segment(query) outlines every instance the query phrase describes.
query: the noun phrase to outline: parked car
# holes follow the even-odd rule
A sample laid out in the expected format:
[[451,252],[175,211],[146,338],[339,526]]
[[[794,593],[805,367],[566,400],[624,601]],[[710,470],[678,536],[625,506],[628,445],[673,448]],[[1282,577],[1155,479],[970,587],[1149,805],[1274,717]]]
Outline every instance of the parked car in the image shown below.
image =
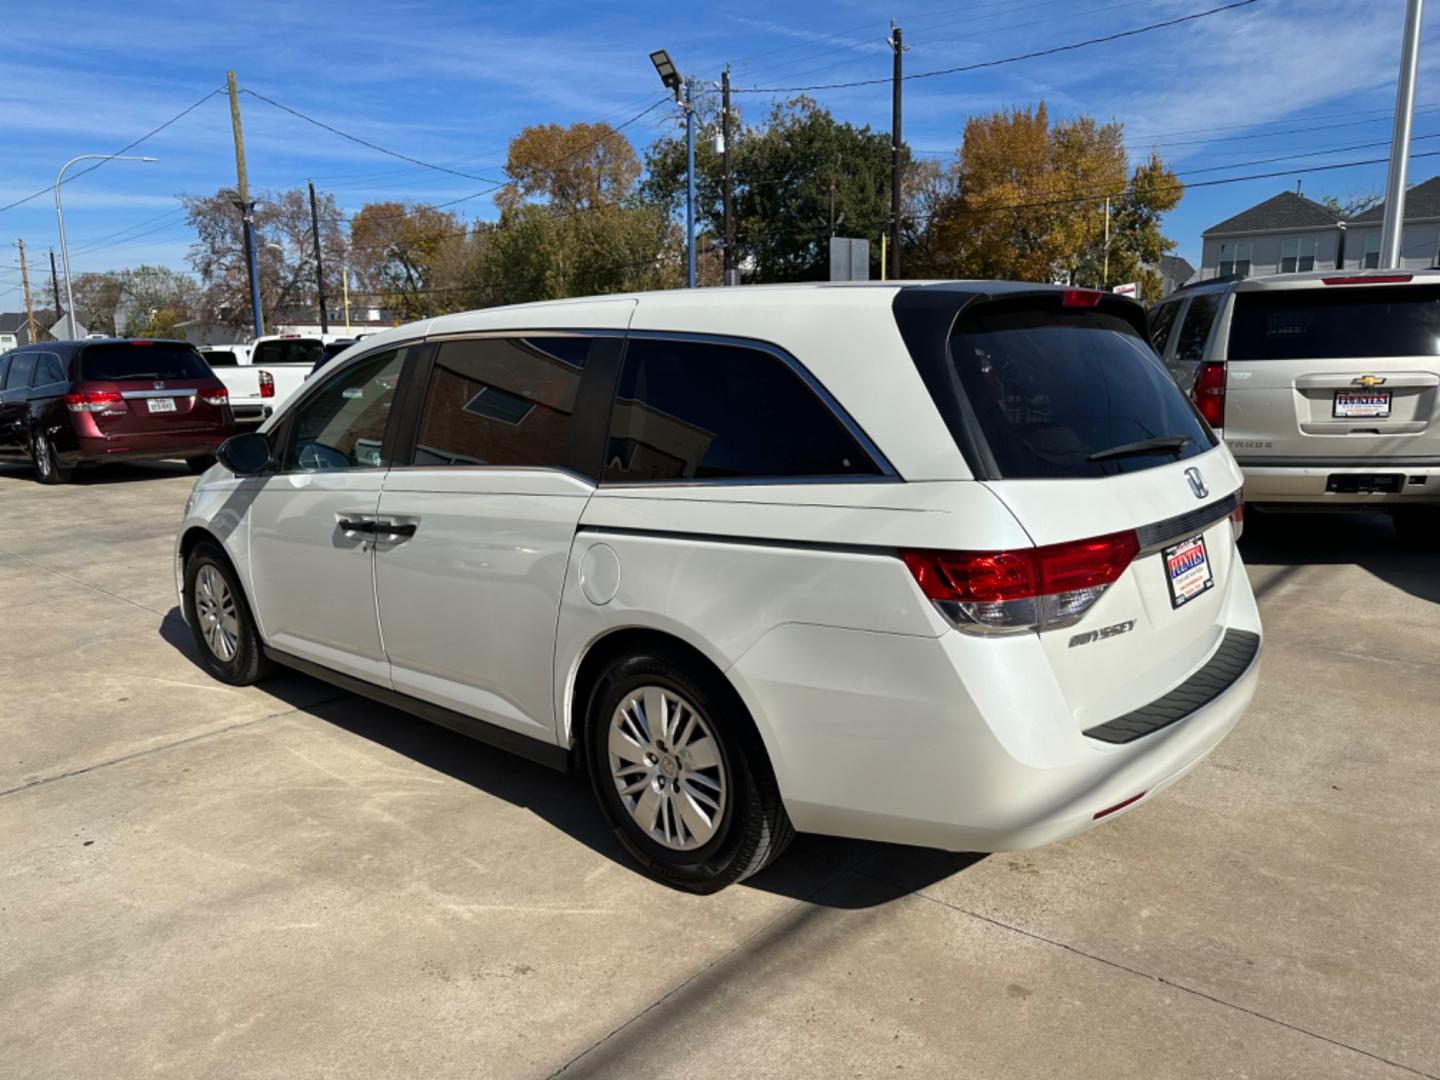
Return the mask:
[[287,335],[264,335],[249,345],[230,345],[207,348],[203,354],[227,387],[237,423],[243,428],[257,427],[275,411],[304,382],[332,335]]
[[226,390],[191,344],[178,341],[119,339],[46,342],[13,350],[0,360],[0,456],[30,458],[40,483],[66,483],[77,466],[120,460],[184,458],[196,472],[211,465],[215,449],[236,430]]
[[1432,542],[1440,541],[1440,271],[1324,271],[1201,283],[1183,288],[1149,313],[1152,341],[1180,386],[1190,393],[1213,428],[1221,434],[1244,470],[1247,503],[1271,509],[1389,510],[1402,534]]
[[321,355],[315,362],[307,378],[311,377],[318,372],[331,361],[343,353],[356,343],[356,338],[340,338],[325,344]]
[[800,830],[969,851],[1020,849],[1064,838],[1139,806],[1195,765],[1237,722],[1254,692],[1262,627],[1233,535],[1241,510],[1239,469],[1150,351],[1139,304],[1093,291],[981,282],[932,285],[800,286],[672,292],[531,305],[436,318],[380,334],[313,380],[260,431],[232,439],[191,496],[176,547],[177,591],[207,671],[228,684],[248,684],[282,663],[554,766],[587,770],[601,810],[627,849],[661,881],[708,892],[759,870]]

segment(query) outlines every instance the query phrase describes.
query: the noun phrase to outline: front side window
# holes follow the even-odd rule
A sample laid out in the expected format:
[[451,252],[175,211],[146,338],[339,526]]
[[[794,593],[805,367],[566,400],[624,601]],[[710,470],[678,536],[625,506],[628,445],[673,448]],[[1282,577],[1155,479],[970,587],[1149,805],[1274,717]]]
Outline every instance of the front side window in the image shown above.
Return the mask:
[[1318,241],[1316,237],[1289,237],[1282,240],[1281,251],[1281,266],[1279,270],[1283,273],[1306,272],[1314,269]]
[[1203,294],[1192,297],[1179,333],[1174,360],[1180,363],[1197,363],[1202,360],[1205,346],[1218,309],[1217,297],[1212,294]]
[[572,459],[569,448],[573,414],[586,356],[592,339],[580,337],[537,337],[529,338],[488,338],[442,343],[434,363],[422,411],[413,462],[417,466],[465,466],[560,467]]
[[4,387],[7,392],[28,387],[36,365],[36,353],[17,353],[13,358]]
[[1159,305],[1150,312],[1148,322],[1149,334],[1152,346],[1157,354],[1163,357],[1176,316],[1181,305],[1179,301]]
[[285,460],[285,470],[324,471],[379,467],[385,430],[402,367],[402,352],[389,349],[337,374],[297,407],[292,422],[293,435]]
[[728,344],[633,338],[628,344],[610,423],[604,475],[607,482],[628,482],[807,477],[859,477],[880,475],[880,469],[830,408],[783,359],[760,349]]

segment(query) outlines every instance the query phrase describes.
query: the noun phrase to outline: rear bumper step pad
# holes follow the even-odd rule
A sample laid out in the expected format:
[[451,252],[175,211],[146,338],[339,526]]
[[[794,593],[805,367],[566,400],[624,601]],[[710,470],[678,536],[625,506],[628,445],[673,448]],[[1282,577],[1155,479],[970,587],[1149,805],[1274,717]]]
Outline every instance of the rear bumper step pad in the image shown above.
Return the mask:
[[1173,690],[1160,698],[1127,714],[1084,731],[1084,735],[1107,743],[1124,744],[1164,728],[1183,719],[1209,704],[1232,686],[1249,668],[1258,654],[1261,639],[1257,633],[1230,628],[1226,633],[1219,648],[1206,664]]

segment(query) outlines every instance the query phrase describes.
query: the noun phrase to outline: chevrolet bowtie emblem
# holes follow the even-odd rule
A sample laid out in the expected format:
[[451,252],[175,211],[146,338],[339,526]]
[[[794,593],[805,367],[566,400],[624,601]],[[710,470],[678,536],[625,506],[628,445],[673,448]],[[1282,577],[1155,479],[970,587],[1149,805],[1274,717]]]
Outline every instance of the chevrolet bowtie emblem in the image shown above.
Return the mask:
[[1382,385],[1386,382],[1385,378],[1372,375],[1365,375],[1352,379],[1352,385],[1370,388]]

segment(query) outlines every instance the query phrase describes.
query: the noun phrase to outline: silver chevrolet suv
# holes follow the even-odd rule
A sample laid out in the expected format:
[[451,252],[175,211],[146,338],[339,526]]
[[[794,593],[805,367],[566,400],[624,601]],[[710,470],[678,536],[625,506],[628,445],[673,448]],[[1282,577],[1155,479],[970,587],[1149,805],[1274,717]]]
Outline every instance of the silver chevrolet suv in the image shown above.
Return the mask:
[[1440,270],[1316,272],[1202,282],[1180,290],[1150,310],[1149,329],[1154,349],[1237,459],[1245,474],[1245,500],[1251,507],[1389,510],[1401,534],[1427,544],[1440,538]]

